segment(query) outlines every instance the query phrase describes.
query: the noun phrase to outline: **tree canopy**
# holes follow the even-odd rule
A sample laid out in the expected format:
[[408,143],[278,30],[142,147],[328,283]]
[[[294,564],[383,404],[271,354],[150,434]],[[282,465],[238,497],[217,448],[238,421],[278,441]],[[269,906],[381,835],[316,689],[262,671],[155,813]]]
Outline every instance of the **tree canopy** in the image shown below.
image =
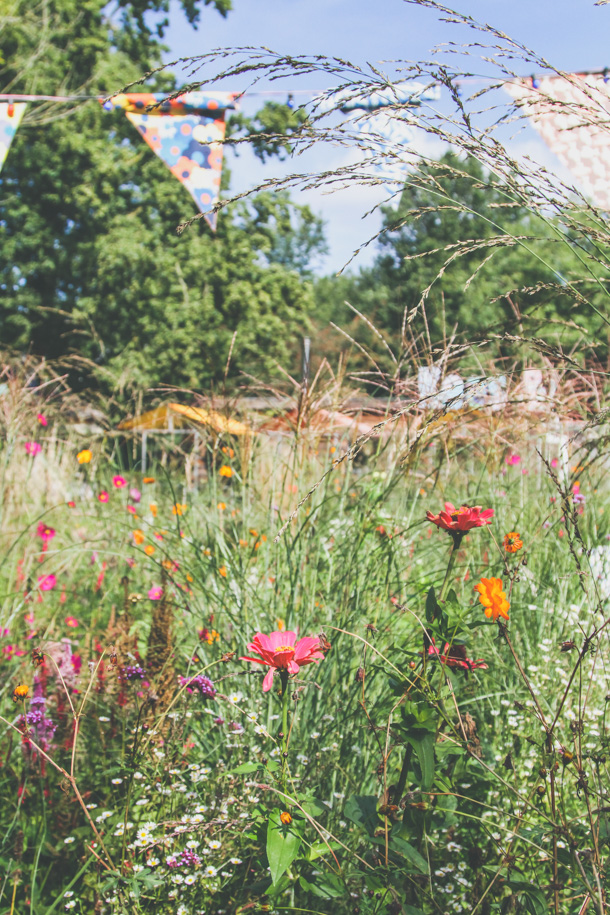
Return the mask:
[[[57,359],[70,358],[72,384],[108,392],[164,384],[201,388],[223,380],[230,351],[229,375],[273,371],[276,360],[290,364],[291,353],[297,353],[312,305],[311,286],[305,279],[308,258],[324,246],[320,222],[307,207],[294,207],[285,195],[265,196],[221,212],[215,235],[201,219],[178,237],[176,227],[197,213],[188,194],[143,141],[121,112],[105,112],[96,100],[59,105],[55,103],[30,106],[0,176],[0,316],[3,345]],[[17,0],[0,33],[0,85],[5,93],[110,95],[160,63],[167,5],[166,0],[123,0],[111,21],[107,17],[105,0],[47,0],[38,4]],[[170,75],[160,74],[144,86],[148,90],[170,92],[176,87]],[[201,3],[185,0],[181,3],[191,23],[199,20]],[[204,0],[224,15],[231,7],[229,0]],[[245,131],[258,125],[243,118],[233,128]],[[285,107],[285,121],[289,128],[294,113]]]

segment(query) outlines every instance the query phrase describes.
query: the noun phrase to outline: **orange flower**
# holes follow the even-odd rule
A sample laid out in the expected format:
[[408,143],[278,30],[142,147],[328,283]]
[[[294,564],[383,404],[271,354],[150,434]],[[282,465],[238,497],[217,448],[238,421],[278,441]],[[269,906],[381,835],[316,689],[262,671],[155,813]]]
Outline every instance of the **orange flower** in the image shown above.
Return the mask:
[[227,575],[227,570],[225,566],[223,564],[218,570],[219,574],[226,579]]
[[149,509],[153,517],[156,518],[157,516],[157,510],[158,512],[157,506],[154,502],[149,505]]
[[227,465],[222,465],[219,470],[219,476],[229,478],[234,474],[232,468]]
[[290,825],[292,822],[292,817],[290,813],[286,811],[282,811],[280,815],[280,820],[283,825]]
[[146,555],[151,556],[153,555],[155,551],[155,547],[154,546],[149,544],[144,549],[144,553],[145,551]]
[[145,536],[142,530],[138,529],[133,531],[134,544],[140,545],[144,542]]
[[185,504],[176,503],[172,509],[172,514],[179,516],[183,515],[187,509],[187,505]]
[[479,592],[479,599],[484,608],[485,615],[495,621],[500,617],[509,620],[508,612],[510,605],[503,590],[503,585],[501,580],[497,578],[483,578],[473,589]]
[[13,692],[13,701],[16,702],[20,699],[24,699],[28,696],[29,688],[25,683],[16,687]]
[[503,544],[506,551],[510,553],[514,553],[518,551],[523,547],[523,543],[518,532],[509,532],[504,536]]
[[230,457],[228,458],[233,458],[235,453],[233,449],[229,447],[223,445],[222,449],[221,449],[223,453],[228,455]]
[[220,511],[224,511],[226,508],[226,503],[222,502],[219,502],[217,506],[218,510]]
[[155,478],[153,477],[144,477],[142,482],[145,484],[151,484],[155,482]]
[[80,451],[77,455],[77,460],[79,464],[83,464],[88,463],[92,460],[92,453],[90,449],[85,449]]

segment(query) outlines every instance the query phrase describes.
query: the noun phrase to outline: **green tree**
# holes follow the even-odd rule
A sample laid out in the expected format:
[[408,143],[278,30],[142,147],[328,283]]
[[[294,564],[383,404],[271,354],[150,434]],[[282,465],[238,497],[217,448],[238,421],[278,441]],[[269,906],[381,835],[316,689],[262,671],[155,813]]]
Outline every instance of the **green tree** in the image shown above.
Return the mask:
[[[0,178],[0,315],[2,344],[57,359],[70,357],[72,383],[79,387],[97,386],[106,392],[167,383],[200,388],[223,380],[228,356],[232,352],[229,374],[269,372],[296,353],[311,305],[311,287],[297,275],[305,271],[302,239],[282,258],[275,255],[271,239],[278,225],[289,236],[289,225],[316,225],[308,210],[293,210],[285,197],[279,209],[264,202],[222,210],[215,235],[201,219],[178,237],[176,227],[196,213],[189,196],[120,112],[107,113],[95,100],[63,106],[33,107],[19,130]],[[123,1],[112,22],[106,18],[104,0],[46,0],[38,6],[19,0],[0,35],[2,91],[98,95],[109,95],[160,62],[166,0]],[[162,74],[145,88],[171,92],[174,82]],[[200,8],[191,0],[182,3],[191,21],[196,22]],[[223,14],[231,7],[228,0],[216,0],[213,5]],[[306,251],[307,256],[322,242],[318,235]]]
[[455,333],[459,340],[477,340],[492,333],[519,333],[524,324],[530,334],[540,333],[569,347],[582,338],[594,342],[604,327],[593,311],[580,303],[571,283],[584,274],[570,238],[514,201],[515,193],[484,172],[478,161],[448,153],[438,163],[424,164],[408,179],[397,211],[386,209],[379,253],[372,267],[343,278],[340,285],[320,281],[316,288],[319,311],[339,324],[347,320],[358,339],[373,339],[363,323],[358,324],[344,304],[345,299],[365,314],[399,349],[405,311],[415,315],[409,330],[438,346]]

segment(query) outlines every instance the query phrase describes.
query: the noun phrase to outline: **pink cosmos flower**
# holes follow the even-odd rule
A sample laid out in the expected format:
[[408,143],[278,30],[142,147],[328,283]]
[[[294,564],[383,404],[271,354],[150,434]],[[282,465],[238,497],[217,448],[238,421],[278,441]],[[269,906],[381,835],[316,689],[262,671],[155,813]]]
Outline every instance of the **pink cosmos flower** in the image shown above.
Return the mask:
[[65,622],[68,627],[74,628],[78,626],[79,624],[78,620],[72,616],[69,616],[65,618]]
[[28,455],[35,456],[42,451],[42,447],[39,443],[35,442],[26,442],[24,445],[25,450]]
[[45,427],[49,424],[46,418],[43,414],[39,413],[37,415],[37,419],[40,424]]
[[98,500],[103,503],[107,503],[109,499],[109,495],[107,491],[103,491],[98,494]]
[[300,667],[313,663],[317,663],[324,658],[324,654],[320,649],[320,643],[318,637],[305,637],[296,642],[297,634],[292,631],[275,631],[268,635],[256,633],[253,642],[248,645],[248,649],[261,657],[257,658],[245,656],[239,659],[250,661],[270,668],[263,680],[263,692],[271,689],[275,671],[285,669],[291,674],[298,674]]
[[518,464],[521,462],[521,458],[518,454],[514,453],[508,455],[505,460],[506,464],[513,466]]
[[163,589],[159,586],[153,586],[148,592],[148,598],[152,600],[158,600],[162,599],[163,595]]
[[127,505],[127,511],[131,514],[135,516],[137,515],[137,513],[136,508],[132,505]]
[[38,588],[42,591],[47,591],[51,590],[56,586],[57,580],[55,574],[45,575],[39,576],[37,580]]
[[112,478],[113,485],[118,489],[123,488],[128,484],[125,478],[119,475],[117,475]]
[[446,502],[444,510],[435,516],[428,510],[426,514],[427,519],[438,527],[448,531],[464,533],[476,527],[480,527],[491,524],[494,513],[494,509],[486,509],[482,511],[480,506],[471,507],[463,506],[458,509],[452,503]]
[[56,532],[53,528],[47,525],[43,522],[39,522],[37,529],[37,535],[45,542],[49,541],[55,536]]
[[141,493],[136,487],[130,489],[129,494],[131,500],[136,503],[139,503],[141,499]]

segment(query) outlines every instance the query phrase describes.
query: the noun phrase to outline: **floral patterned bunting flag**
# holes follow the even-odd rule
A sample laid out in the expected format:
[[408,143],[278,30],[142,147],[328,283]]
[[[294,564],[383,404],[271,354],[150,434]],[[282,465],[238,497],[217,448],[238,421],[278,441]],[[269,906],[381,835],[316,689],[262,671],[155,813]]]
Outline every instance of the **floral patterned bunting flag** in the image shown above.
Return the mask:
[[2,102],[0,105],[0,171],[5,161],[10,146],[25,111],[26,107],[26,103],[20,103]]
[[192,92],[168,99],[162,95],[147,93],[120,95],[102,102],[105,110],[123,110],[147,143],[188,190],[213,231],[216,227],[216,214],[212,211],[219,197],[222,163],[222,146],[225,134],[225,113],[227,109],[234,109],[237,93],[209,92]]

